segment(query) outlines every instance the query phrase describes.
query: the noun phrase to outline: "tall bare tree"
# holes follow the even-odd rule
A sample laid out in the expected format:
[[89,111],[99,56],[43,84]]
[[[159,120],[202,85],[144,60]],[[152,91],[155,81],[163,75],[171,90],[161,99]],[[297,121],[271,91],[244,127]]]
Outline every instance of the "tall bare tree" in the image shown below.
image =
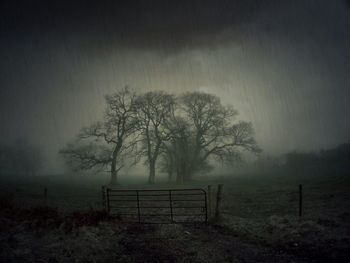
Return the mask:
[[[118,171],[125,165],[125,160],[134,159],[134,163],[144,156],[149,169],[149,183],[155,182],[157,160],[161,157],[160,167],[169,174],[169,180],[176,172],[176,181],[181,182],[191,179],[195,173],[210,168],[209,162],[213,159],[225,162],[232,163],[241,158],[241,151],[259,152],[260,150],[255,141],[253,128],[250,123],[236,120],[237,113],[232,107],[222,105],[220,99],[214,95],[198,92],[186,93],[176,98],[172,95],[158,91],[137,95],[126,88],[110,96],[106,96],[107,108],[103,120],[81,130],[75,142],[67,145],[61,152],[67,159],[69,163],[82,170],[110,167],[111,177],[111,183],[116,183]],[[137,147],[140,143],[141,147]]]
[[123,168],[125,157],[130,155],[136,144],[135,140],[131,140],[131,136],[134,136],[136,128],[135,107],[136,95],[126,87],[125,88],[111,95],[105,96],[107,107],[103,121],[97,122],[88,127],[82,129],[75,143],[68,144],[65,148],[60,151],[67,159],[70,164],[80,169],[85,170],[96,168],[103,168],[109,166],[111,175],[111,184],[116,184],[118,171]]
[[185,119],[189,128],[190,126],[191,132],[187,139],[191,141],[191,148],[187,155],[188,168],[181,173],[184,180],[190,179],[193,174],[209,164],[207,162],[211,156],[217,160],[231,162],[240,158],[240,150],[244,150],[252,152],[259,152],[260,150],[254,138],[254,132],[251,124],[243,121],[236,122],[235,119],[237,112],[230,106],[224,106],[218,97],[214,95],[200,92],[187,93],[180,97],[181,108]]
[[163,163],[161,163],[163,171],[168,173],[169,182],[171,181],[174,173],[176,174],[176,182],[180,183],[184,181],[183,175],[188,173],[190,167],[190,163],[192,159],[193,151],[193,137],[189,123],[182,117],[174,115],[171,119],[166,122],[167,131],[169,135],[169,140],[164,142],[162,146],[164,150],[162,156]]
[[175,103],[173,95],[170,95],[160,91],[158,92],[148,92],[138,97],[137,102],[137,126],[142,138],[142,142],[143,146],[141,152],[142,155],[146,156],[147,163],[149,167],[149,183],[153,184],[155,181],[156,163],[161,152],[163,142],[169,139],[169,135],[166,128],[165,123],[169,117],[173,114]]

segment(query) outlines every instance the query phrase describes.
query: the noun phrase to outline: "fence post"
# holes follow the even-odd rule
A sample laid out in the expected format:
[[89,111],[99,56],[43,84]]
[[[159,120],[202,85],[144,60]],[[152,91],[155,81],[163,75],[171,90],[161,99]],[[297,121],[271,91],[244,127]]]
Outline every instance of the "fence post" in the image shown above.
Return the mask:
[[222,194],[223,184],[219,184],[218,187],[217,194],[216,203],[215,218],[218,219],[220,215],[220,206],[222,198]]
[[211,189],[211,185],[208,185],[208,210],[209,218],[211,217],[212,211],[211,213],[212,209],[212,198]]
[[302,215],[303,197],[303,193],[302,184],[299,184],[299,216],[301,219]]

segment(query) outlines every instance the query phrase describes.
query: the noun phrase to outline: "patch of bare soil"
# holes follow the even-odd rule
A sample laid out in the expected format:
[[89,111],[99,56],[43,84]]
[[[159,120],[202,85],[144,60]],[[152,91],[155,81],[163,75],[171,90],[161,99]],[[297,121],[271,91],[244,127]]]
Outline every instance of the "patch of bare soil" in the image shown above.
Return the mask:
[[[102,211],[82,211],[69,214],[62,214],[56,209],[45,207],[19,208],[8,202],[2,201],[0,205],[0,262],[137,262],[272,262],[311,262],[310,258],[290,250],[282,249],[261,241],[252,239],[236,232],[231,228],[212,224],[190,225],[168,224],[159,225],[127,224],[116,218],[112,218]],[[319,257],[313,261],[319,263]]]

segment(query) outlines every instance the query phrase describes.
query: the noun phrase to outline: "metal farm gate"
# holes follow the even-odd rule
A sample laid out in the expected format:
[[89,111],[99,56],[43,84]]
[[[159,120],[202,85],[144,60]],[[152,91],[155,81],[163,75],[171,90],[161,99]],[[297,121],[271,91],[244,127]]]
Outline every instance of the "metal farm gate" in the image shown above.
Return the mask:
[[108,212],[113,215],[118,215],[127,221],[143,223],[184,223],[207,222],[208,218],[207,203],[207,198],[206,191],[202,189],[176,189],[154,190],[147,189],[141,190],[132,190],[105,188],[103,192],[105,206]]

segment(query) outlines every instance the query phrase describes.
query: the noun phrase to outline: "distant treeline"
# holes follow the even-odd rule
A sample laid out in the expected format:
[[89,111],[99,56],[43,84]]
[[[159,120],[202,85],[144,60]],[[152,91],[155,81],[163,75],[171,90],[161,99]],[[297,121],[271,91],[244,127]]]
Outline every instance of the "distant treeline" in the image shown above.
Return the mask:
[[20,175],[27,174],[33,175],[38,173],[42,166],[42,154],[39,148],[25,140],[21,139],[14,142],[8,143],[0,143],[0,175],[7,175],[16,174]]
[[332,149],[324,150],[317,152],[310,152],[306,153],[298,152],[291,152],[286,154],[286,158],[284,168],[286,168],[290,171],[294,173],[303,174],[346,174],[350,173],[350,142],[341,144],[336,147]]

